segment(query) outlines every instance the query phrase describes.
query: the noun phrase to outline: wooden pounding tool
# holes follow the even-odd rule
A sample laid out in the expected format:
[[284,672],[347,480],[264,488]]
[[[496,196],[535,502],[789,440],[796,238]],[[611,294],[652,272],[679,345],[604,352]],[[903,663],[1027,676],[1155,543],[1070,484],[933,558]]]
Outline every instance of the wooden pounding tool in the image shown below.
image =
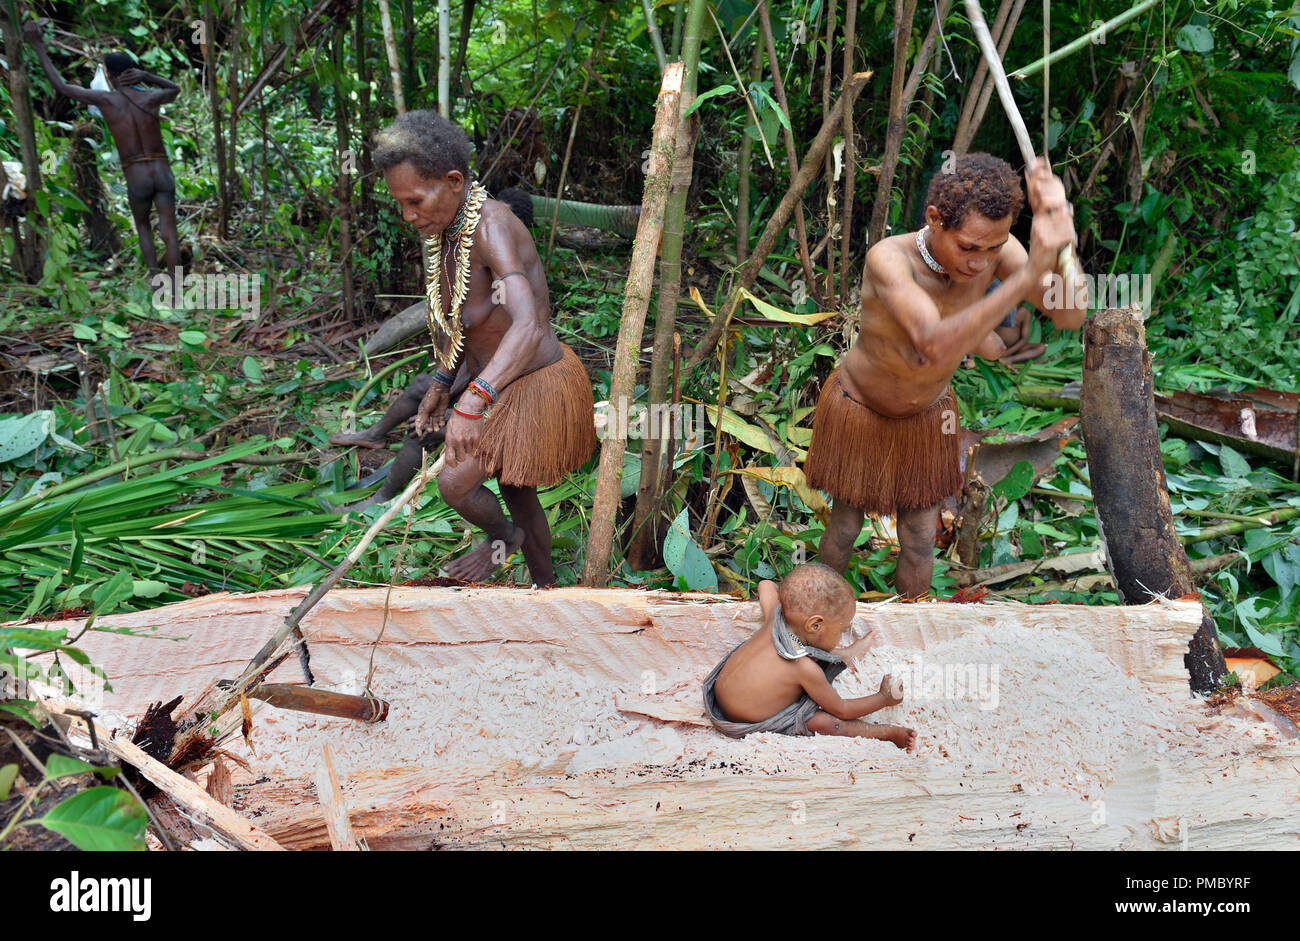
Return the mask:
[[[1018,110],[1002,64],[984,18],[978,0],[964,0],[967,14],[991,77],[994,83],[1027,167],[1035,160],[1035,155],[1027,128]],[[1058,257],[1058,270],[1073,296],[1073,287],[1079,283],[1081,274],[1072,244],[1064,246]]]
[[[279,708],[356,720],[367,723],[376,723],[386,720],[389,710],[389,702],[378,698],[347,694],[296,684],[273,684],[263,683],[249,689],[246,694],[249,698],[263,701]],[[218,686],[233,686],[235,681],[223,680]]]

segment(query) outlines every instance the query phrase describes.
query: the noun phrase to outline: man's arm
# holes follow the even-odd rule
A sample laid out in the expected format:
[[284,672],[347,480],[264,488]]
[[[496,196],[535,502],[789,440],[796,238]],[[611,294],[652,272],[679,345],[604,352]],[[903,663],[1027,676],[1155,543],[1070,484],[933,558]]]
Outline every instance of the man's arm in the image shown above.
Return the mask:
[[146,101],[147,104],[159,106],[169,103],[178,97],[180,90],[179,86],[167,79],[140,69],[129,69],[122,72],[119,77],[119,83],[123,85],[147,85],[154,86]]
[[86,88],[65,82],[54,66],[45,47],[41,34],[46,19],[26,22],[22,30],[33,47],[39,62],[55,91],[61,94],[87,104],[104,105],[110,96],[110,92]]
[[1009,274],[995,290],[960,312],[947,318],[941,318],[937,305],[916,281],[910,264],[894,245],[882,241],[868,252],[868,278],[885,308],[902,328],[925,363],[955,368],[962,357],[979,346],[1024,294],[1027,271]]
[[547,332],[546,312],[538,306],[528,278],[522,275],[531,264],[537,263],[536,250],[529,239],[527,246],[521,246],[508,230],[509,221],[485,219],[481,222],[475,245],[482,245],[483,257],[492,275],[493,291],[500,294],[500,304],[512,320],[495,353],[478,375],[500,392],[523,373],[534,357]]

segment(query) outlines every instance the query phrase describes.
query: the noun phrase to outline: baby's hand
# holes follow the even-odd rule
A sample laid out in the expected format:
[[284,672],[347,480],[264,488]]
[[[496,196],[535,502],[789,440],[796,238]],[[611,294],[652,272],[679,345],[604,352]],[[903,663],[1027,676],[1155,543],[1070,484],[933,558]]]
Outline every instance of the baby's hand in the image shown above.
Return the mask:
[[877,637],[875,627],[869,627],[865,635],[846,648],[842,653],[842,658],[856,673],[856,665],[855,661],[861,657],[877,643]]
[[895,680],[891,674],[887,674],[882,679],[878,692],[887,702],[890,706],[900,704],[903,699],[903,682],[901,678]]

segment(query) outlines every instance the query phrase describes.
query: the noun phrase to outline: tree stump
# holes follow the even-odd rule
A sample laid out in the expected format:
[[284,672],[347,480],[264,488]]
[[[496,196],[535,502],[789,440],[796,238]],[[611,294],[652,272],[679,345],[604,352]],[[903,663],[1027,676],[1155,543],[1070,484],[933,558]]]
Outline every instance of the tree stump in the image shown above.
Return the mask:
[[[1150,359],[1140,307],[1099,311],[1084,326],[1083,384],[1080,405],[1082,427],[1089,461],[1094,506],[1109,569],[1125,604],[1144,604],[1158,593],[1174,599],[1195,591],[1194,573],[1173,524],[1157,430]],[[1185,658],[1193,689],[1201,693],[1214,688],[1227,671],[1212,618],[1203,607],[1202,624],[1190,643]]]

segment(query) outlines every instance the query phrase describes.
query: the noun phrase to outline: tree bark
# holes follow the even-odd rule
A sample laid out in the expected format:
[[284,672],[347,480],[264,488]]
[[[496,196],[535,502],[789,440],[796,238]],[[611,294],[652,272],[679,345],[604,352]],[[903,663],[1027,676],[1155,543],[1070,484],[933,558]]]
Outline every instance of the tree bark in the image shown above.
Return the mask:
[[[736,222],[736,256],[737,264],[744,264],[749,252],[750,220],[750,186],[753,146],[753,140],[749,133],[749,129],[757,126],[750,111],[746,108],[746,130],[743,134],[738,159],[737,209]],[[759,79],[761,72],[762,54],[762,43],[755,38],[753,55],[749,77],[751,84]]]
[[[19,136],[29,207],[33,205],[30,197],[42,187],[42,182],[34,128],[34,119],[30,96],[30,86],[19,23],[12,21],[5,15],[3,25],[13,122]],[[37,283],[43,275],[45,244],[39,231],[32,221],[30,209],[21,226],[15,220],[13,227],[15,266],[28,283]]]
[[96,258],[103,260],[121,250],[121,243],[114,225],[107,215],[105,204],[106,199],[104,187],[98,171],[98,154],[90,140],[99,136],[98,126],[85,121],[74,127],[73,140],[73,165],[75,185],[78,198],[88,207],[87,224],[90,240],[90,249]]
[[[787,124],[792,120],[771,28],[768,0],[764,0],[759,6],[760,24],[773,81],[773,88],[778,106],[785,115]],[[802,201],[795,202],[794,211],[796,241],[805,282],[811,296],[819,299],[820,292],[817,285],[810,258]],[[791,126],[783,126],[783,136],[789,169],[793,171],[799,164]]]
[[476,0],[462,0],[461,21],[456,58],[452,70],[450,85],[453,95],[459,95],[461,87],[461,77],[466,57]]
[[[844,176],[840,229],[839,291],[830,293],[840,298],[851,297],[850,269],[852,217],[855,185],[856,157],[852,111],[846,111],[843,116],[843,132],[844,147],[842,157],[842,165]],[[852,75],[856,37],[856,18],[857,0],[849,0],[846,6],[845,39],[843,54],[842,83],[846,83]],[[828,177],[828,186],[833,185]]]
[[[669,196],[665,212],[660,253],[659,285],[651,366],[647,389],[647,403],[652,407],[651,416],[657,414],[653,407],[665,405],[668,399],[668,382],[673,360],[673,341],[678,303],[681,291],[681,261],[687,198],[692,179],[694,147],[699,120],[693,115],[678,122]],[[658,509],[671,469],[665,466],[666,439],[671,429],[669,417],[661,426],[653,417],[641,442],[641,470],[634,514],[633,532],[628,551],[629,566],[637,570],[647,569],[654,563],[658,549]],[[680,110],[686,112],[695,100],[705,0],[689,0],[689,8],[684,32]]]
[[381,21],[390,73],[396,112],[400,115],[407,110],[403,91],[397,46],[394,34],[389,4],[388,0],[378,0],[381,17]]
[[218,217],[218,234],[221,239],[229,238],[229,218],[231,210],[225,141],[221,110],[221,101],[217,87],[218,54],[215,43],[216,29],[216,0],[209,0],[204,6],[205,37],[204,54],[217,167]]
[[[987,73],[987,65],[981,56],[980,65],[977,69],[976,79],[968,89],[961,117],[954,135],[953,150],[959,156],[967,152],[982,122],[994,89],[994,83]],[[1001,8],[992,33],[996,38],[996,44],[1000,58],[1004,57],[1024,6],[1026,0],[1015,0],[1005,19]],[[999,22],[1003,24],[999,33]],[[983,83],[977,90],[982,77]]]
[[346,27],[341,25],[334,33],[334,93],[335,117],[338,148],[338,218],[339,222],[343,313],[345,320],[350,321],[354,318],[354,294],[352,252],[352,189],[349,118],[349,97],[346,93],[342,78],[345,60],[344,51]]
[[[872,73],[862,72],[854,75],[849,84],[841,89],[840,95],[805,156],[798,173],[778,206],[768,221],[753,252],[740,273],[738,288],[749,289],[754,283],[779,234],[790,221],[796,204],[816,176],[829,149],[830,142],[840,128],[844,111],[852,108],[855,99]],[[687,373],[694,370],[710,355],[720,339],[731,312],[739,301],[739,290],[733,290],[723,310],[713,321],[689,359],[686,368]]]
[[[834,242],[837,203],[835,187],[834,160],[833,154],[828,150],[825,159],[824,178],[826,182],[826,202],[827,214],[826,225],[827,237],[825,270],[826,274],[824,296],[833,298],[835,290],[836,254]],[[823,70],[822,95],[822,118],[824,125],[829,117],[831,106],[830,96],[837,0],[830,0],[825,37],[826,58]]]
[[[671,63],[665,71],[658,99],[642,209],[629,272],[609,392],[610,409],[616,410],[631,399],[638,366],[643,329],[653,281],[655,254],[661,237],[671,181],[677,129],[680,120],[683,71],[681,63]],[[626,446],[626,428],[617,419],[606,426],[602,445],[582,582],[599,588],[607,583],[619,497],[623,456]]]
[[[1195,575],[1174,528],[1159,443],[1153,392],[1153,379],[1140,307],[1100,311],[1085,323],[1083,377],[1080,405],[1081,422],[1088,454],[1096,517],[1106,552],[1107,564],[1125,604],[1145,604],[1157,593],[1174,599],[1195,591]],[[1204,609],[1200,628],[1190,642],[1185,658],[1194,691],[1203,692],[1213,689],[1227,671],[1212,618]]]

